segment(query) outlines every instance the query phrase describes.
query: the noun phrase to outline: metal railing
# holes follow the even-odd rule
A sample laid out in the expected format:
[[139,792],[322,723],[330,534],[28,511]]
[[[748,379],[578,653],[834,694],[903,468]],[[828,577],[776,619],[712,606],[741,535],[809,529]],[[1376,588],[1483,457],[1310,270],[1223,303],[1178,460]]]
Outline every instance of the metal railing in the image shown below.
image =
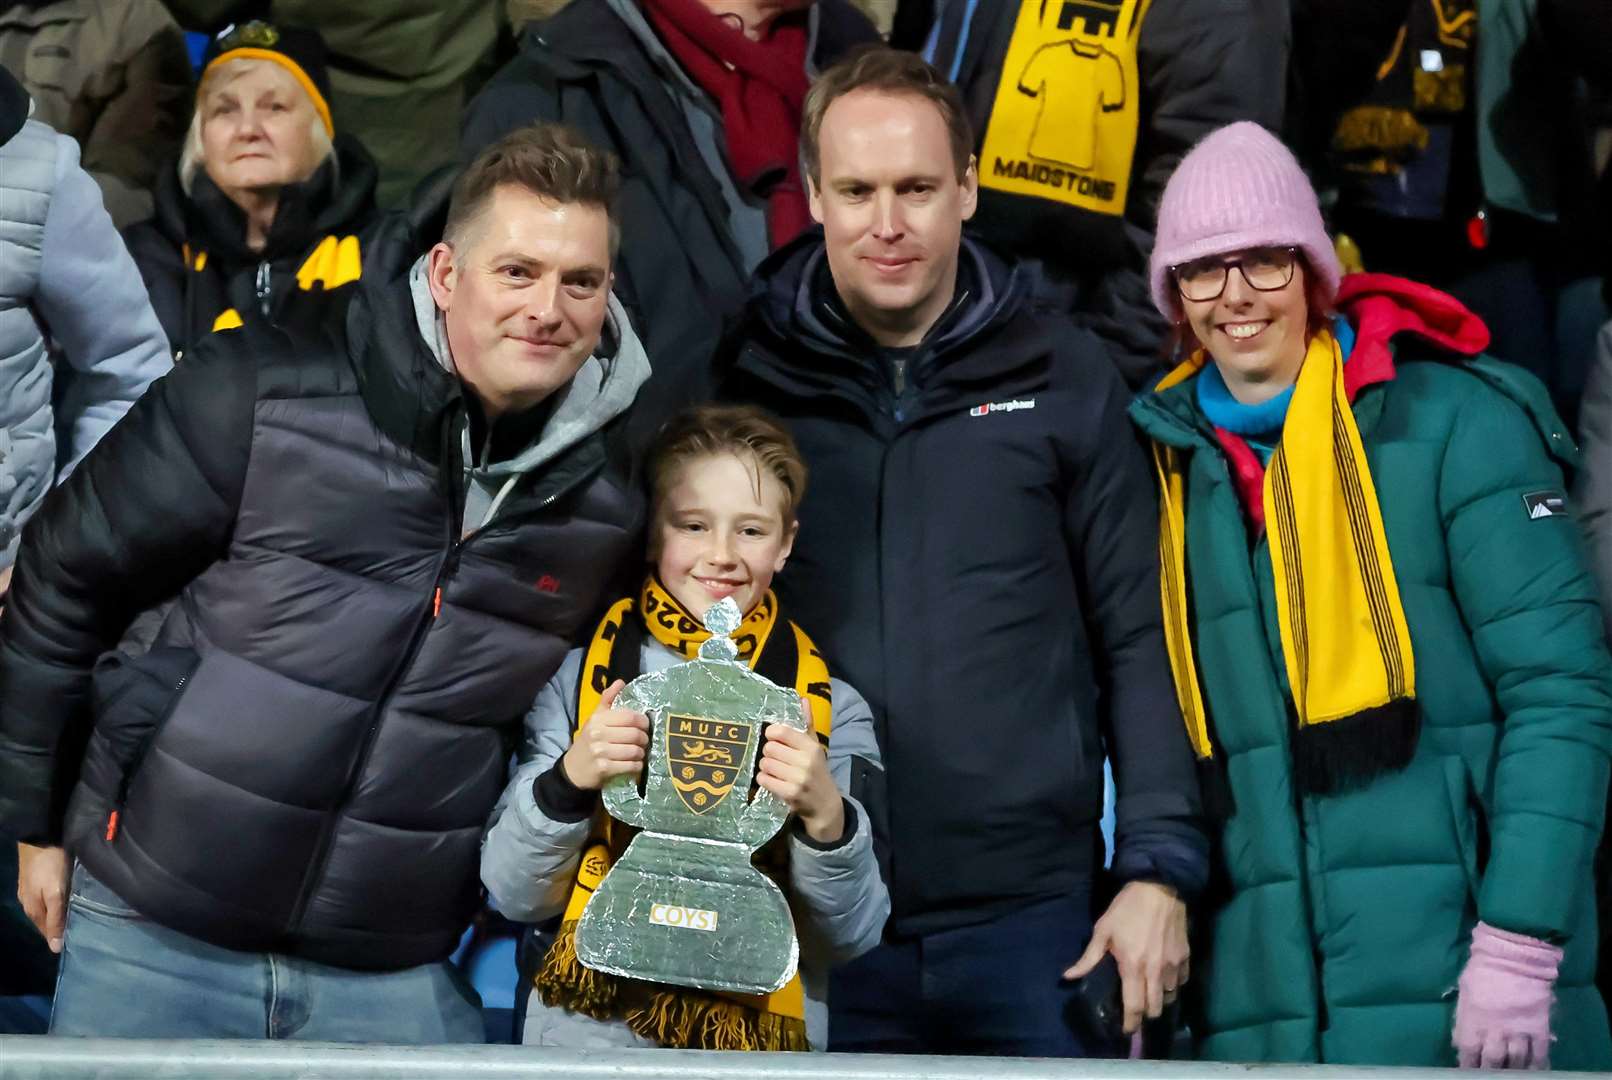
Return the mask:
[[[750,1054],[701,1051],[643,1050],[592,1051],[514,1046],[415,1047],[288,1042],[91,1039],[36,1036],[0,1036],[0,1080],[383,1080],[761,1080],[1147,1080],[1225,1080],[1248,1077],[1259,1080],[1446,1080],[1452,1075],[1444,1070],[1275,1065],[842,1054]],[[1466,1071],[1463,1080],[1483,1074]]]

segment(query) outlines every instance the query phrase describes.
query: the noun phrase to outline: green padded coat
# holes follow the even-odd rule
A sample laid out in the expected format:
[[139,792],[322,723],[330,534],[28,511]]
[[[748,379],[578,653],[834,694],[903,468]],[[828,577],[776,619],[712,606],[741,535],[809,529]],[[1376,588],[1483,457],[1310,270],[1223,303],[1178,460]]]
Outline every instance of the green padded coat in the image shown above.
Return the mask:
[[1350,381],[1376,367],[1353,401],[1376,491],[1413,644],[1422,729],[1412,763],[1352,791],[1325,797],[1296,793],[1289,761],[1290,715],[1266,537],[1247,522],[1226,455],[1197,404],[1194,381],[1137,399],[1131,415],[1148,437],[1190,452],[1186,494],[1187,574],[1197,663],[1214,734],[1235,804],[1218,837],[1215,895],[1198,918],[1193,965],[1200,1055],[1209,1059],[1453,1067],[1451,1032],[1456,988],[1476,919],[1565,946],[1553,1020],[1555,1068],[1612,1069],[1606,1009],[1592,983],[1596,945],[1592,859],[1602,825],[1612,744],[1612,668],[1577,526],[1567,513],[1541,514],[1539,492],[1560,493],[1576,452],[1539,383],[1521,369],[1473,353],[1488,339],[1479,322],[1442,293],[1380,275],[1355,275],[1338,296],[1357,331]]

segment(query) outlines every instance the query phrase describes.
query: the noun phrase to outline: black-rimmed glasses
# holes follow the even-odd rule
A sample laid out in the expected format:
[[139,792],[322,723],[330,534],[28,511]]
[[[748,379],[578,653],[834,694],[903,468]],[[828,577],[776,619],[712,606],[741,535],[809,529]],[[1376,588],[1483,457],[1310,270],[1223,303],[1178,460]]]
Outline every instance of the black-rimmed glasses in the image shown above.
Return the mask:
[[1182,264],[1171,268],[1178,290],[1184,299],[1196,302],[1214,301],[1223,294],[1231,268],[1237,268],[1249,286],[1258,291],[1271,292],[1283,289],[1292,281],[1297,257],[1295,247],[1255,249],[1235,258],[1215,257]]

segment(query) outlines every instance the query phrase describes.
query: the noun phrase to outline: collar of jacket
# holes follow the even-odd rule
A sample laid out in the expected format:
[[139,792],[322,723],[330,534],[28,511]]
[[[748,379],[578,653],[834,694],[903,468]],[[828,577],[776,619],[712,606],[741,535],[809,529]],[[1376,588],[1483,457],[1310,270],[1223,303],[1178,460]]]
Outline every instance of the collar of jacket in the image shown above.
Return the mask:
[[[461,430],[465,413],[461,383],[424,335],[410,276],[416,262],[431,246],[430,235],[418,232],[412,222],[436,220],[437,214],[391,214],[378,231],[366,256],[364,273],[346,319],[348,347],[368,412],[389,438],[431,461],[461,469]],[[616,350],[607,361],[596,356],[573,383],[561,389],[549,404],[549,418],[536,442],[511,459],[480,470],[491,476],[529,471],[568,452],[625,413],[649,374],[648,358],[619,301],[612,296],[609,309]]]
[[[573,0],[551,17],[529,24],[521,36],[520,48],[524,51],[540,51],[545,54],[544,64],[560,78],[583,78],[597,66],[619,67],[625,50],[643,51],[644,44],[626,23],[611,8],[610,0]],[[809,13],[808,76],[813,76],[855,45],[878,39],[876,31],[864,15],[846,0],[816,0]]]
[[234,266],[299,256],[326,235],[355,234],[370,224],[376,215],[375,194],[378,172],[375,162],[362,145],[348,135],[337,134],[331,155],[306,182],[283,187],[275,218],[262,252],[254,252],[245,244],[245,215],[199,168],[189,197],[182,191],[176,166],[160,171],[155,192],[155,225],[177,249],[188,244],[193,252],[207,251],[210,259]]
[[[772,255],[758,269],[746,313],[745,345],[736,361],[740,367],[795,397],[834,394],[851,400],[870,413],[877,413],[880,396],[888,393],[884,377],[871,359],[871,339],[839,313],[844,310],[822,294],[832,283],[820,270],[826,255],[821,230],[813,230]],[[967,259],[973,283],[934,326],[909,363],[908,376],[920,394],[912,421],[981,395],[1030,388],[1043,378],[1057,343],[1053,320],[1034,317],[1029,308],[1029,285],[1023,264],[1011,263],[965,233],[960,261]]]
[[22,85],[4,68],[0,66],[0,146],[9,141],[21,128],[29,116],[31,105],[30,97]]
[[[1516,402],[1530,417],[1552,455],[1568,466],[1576,465],[1577,451],[1542,384],[1523,370],[1492,359],[1482,352],[1489,342],[1489,329],[1456,299],[1430,286],[1385,274],[1358,273],[1343,278],[1335,302],[1355,333],[1355,343],[1344,371],[1346,392],[1353,404],[1361,434],[1369,435],[1382,408],[1381,395],[1366,391],[1392,382],[1397,364],[1432,361],[1458,364]],[[1165,390],[1140,393],[1129,409],[1134,422],[1152,439],[1184,450],[1219,446],[1213,430],[1197,405],[1194,378]]]

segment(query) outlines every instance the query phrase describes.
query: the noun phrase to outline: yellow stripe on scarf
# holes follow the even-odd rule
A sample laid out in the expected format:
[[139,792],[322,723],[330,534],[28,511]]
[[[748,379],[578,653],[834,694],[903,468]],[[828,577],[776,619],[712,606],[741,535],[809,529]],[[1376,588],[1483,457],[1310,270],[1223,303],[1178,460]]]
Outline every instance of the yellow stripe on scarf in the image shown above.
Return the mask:
[[[575,1010],[598,1019],[622,1018],[637,1033],[668,1047],[716,1049],[809,1050],[804,1028],[805,996],[798,972],[783,988],[768,995],[743,995],[678,989],[621,979],[585,968],[575,959],[575,926],[594,890],[629,842],[632,831],[602,814],[602,831],[585,847],[559,933],[534,981],[546,1004]],[[585,652],[574,739],[595,712],[608,685],[612,654],[625,619],[638,617],[630,596],[611,606]],[[651,574],[637,602],[646,628],[657,641],[692,659],[710,635]],[[807,704],[818,740],[826,749],[833,719],[828,667],[807,634],[786,619],[798,654],[793,686]],[[754,670],[778,622],[778,599],[770,589],[741,623],[734,635],[742,660]]]
[[[1343,382],[1343,361],[1335,338],[1324,329],[1311,339],[1285,420],[1281,440],[1266,469],[1263,495],[1284,664],[1301,730],[1415,698],[1414,657],[1374,484]],[[1204,760],[1214,755],[1191,639],[1185,544],[1185,454],[1155,441],[1152,452],[1160,483],[1161,590],[1167,646],[1179,702],[1195,752]],[[1201,349],[1157,385],[1160,391],[1179,384],[1199,373],[1208,359]]]
[[362,253],[358,237],[351,235],[339,238],[333,235],[326,235],[304,261],[296,273],[296,280],[303,291],[312,291],[317,283],[323,290],[333,290],[360,279],[362,271]]
[[1275,542],[1270,547],[1283,652],[1300,727],[1325,723],[1415,696],[1412,647],[1375,490],[1358,429],[1344,389],[1342,356],[1333,335],[1324,331],[1314,336],[1297,380],[1280,442],[1266,469],[1263,497],[1266,520]]

